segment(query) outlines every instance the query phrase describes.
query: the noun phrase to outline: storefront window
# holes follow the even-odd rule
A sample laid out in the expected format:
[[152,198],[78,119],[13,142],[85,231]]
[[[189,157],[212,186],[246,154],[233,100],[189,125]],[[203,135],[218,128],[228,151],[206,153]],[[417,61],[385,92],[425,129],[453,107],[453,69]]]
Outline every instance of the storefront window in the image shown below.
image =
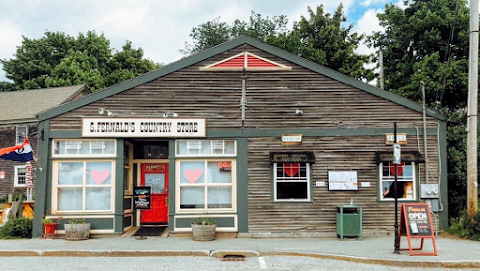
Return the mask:
[[274,201],[310,201],[310,163],[274,163]]
[[178,207],[180,211],[197,210],[233,210],[234,206],[235,172],[235,159],[206,159],[191,161],[185,160],[177,161],[178,175],[177,179],[179,194],[179,198]]
[[102,211],[112,211],[112,192],[114,176],[114,161],[54,161],[53,166],[54,171],[53,176],[53,206],[56,206],[58,211],[70,212],[73,211],[77,212]]
[[177,144],[176,153],[178,157],[185,156],[189,157],[202,156],[234,156],[236,153],[235,140],[177,140]]
[[397,178],[398,182],[397,187],[398,191],[396,191],[393,185],[395,177],[395,167],[393,163],[385,162],[380,164],[379,168],[380,184],[380,199],[383,201],[387,201],[394,200],[395,196],[400,200],[416,200],[416,191],[415,168],[415,162],[407,163],[403,162],[397,166]]
[[73,140],[63,139],[61,140],[54,140],[53,147],[53,157],[115,157],[116,153],[116,140],[87,140],[83,139],[81,140],[77,139]]

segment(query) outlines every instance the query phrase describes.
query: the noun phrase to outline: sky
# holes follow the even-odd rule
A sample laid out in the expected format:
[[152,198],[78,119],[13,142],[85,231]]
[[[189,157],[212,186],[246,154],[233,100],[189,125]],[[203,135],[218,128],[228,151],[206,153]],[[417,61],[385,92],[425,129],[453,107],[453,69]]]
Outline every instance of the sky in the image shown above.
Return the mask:
[[[0,0],[0,59],[9,59],[13,57],[17,47],[21,45],[22,36],[30,38],[41,38],[47,30],[51,32],[62,32],[75,37],[80,33],[85,33],[89,30],[95,30],[98,34],[103,33],[115,50],[120,50],[126,40],[130,40],[135,48],[142,47],[146,57],[158,63],[167,64],[183,58],[180,50],[185,48],[185,42],[191,42],[189,35],[193,27],[220,16],[220,20],[231,24],[235,19],[248,20],[252,10],[264,16],[286,15],[289,21],[290,29],[294,21],[298,21],[302,15],[307,16],[308,5],[314,10],[318,5],[323,4],[326,12],[332,12],[342,3],[349,24],[353,24],[356,32],[370,34],[374,31],[381,31],[376,14],[383,11],[386,4],[392,2],[391,0],[277,0],[201,0],[138,0]],[[357,51],[361,53],[370,53],[374,51],[362,44]],[[5,74],[2,68],[0,72],[0,81],[6,81]],[[393,3],[400,5],[401,0],[394,0]]]

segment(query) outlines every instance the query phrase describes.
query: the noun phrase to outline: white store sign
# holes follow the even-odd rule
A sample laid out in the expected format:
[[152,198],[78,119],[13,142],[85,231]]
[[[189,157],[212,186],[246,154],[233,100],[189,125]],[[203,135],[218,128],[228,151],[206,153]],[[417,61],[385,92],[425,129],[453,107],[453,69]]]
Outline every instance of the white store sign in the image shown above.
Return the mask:
[[111,138],[120,137],[118,138],[127,137],[206,137],[206,119],[153,118],[82,118],[82,137],[106,137]]

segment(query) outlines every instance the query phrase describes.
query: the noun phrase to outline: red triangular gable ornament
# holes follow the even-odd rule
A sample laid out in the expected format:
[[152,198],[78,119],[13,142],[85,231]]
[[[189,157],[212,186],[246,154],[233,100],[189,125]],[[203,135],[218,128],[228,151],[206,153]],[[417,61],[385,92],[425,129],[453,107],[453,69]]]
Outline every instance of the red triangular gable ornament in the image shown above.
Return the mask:
[[256,55],[248,52],[243,52],[228,58],[200,68],[200,70],[229,70],[233,71],[238,70],[291,70],[291,67],[278,63]]

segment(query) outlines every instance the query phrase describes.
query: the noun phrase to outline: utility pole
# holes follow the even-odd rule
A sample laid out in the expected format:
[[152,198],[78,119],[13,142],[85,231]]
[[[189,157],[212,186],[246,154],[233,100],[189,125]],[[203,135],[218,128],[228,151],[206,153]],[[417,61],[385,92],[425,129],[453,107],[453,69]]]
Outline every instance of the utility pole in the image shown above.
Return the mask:
[[382,48],[380,48],[379,53],[379,74],[380,88],[383,89],[384,89],[384,70],[383,59],[383,55]]
[[467,212],[468,220],[471,221],[478,210],[477,173],[477,116],[478,110],[477,105],[478,101],[478,39],[479,23],[478,10],[479,12],[478,0],[470,0],[470,17],[469,62],[468,99],[467,124]]

